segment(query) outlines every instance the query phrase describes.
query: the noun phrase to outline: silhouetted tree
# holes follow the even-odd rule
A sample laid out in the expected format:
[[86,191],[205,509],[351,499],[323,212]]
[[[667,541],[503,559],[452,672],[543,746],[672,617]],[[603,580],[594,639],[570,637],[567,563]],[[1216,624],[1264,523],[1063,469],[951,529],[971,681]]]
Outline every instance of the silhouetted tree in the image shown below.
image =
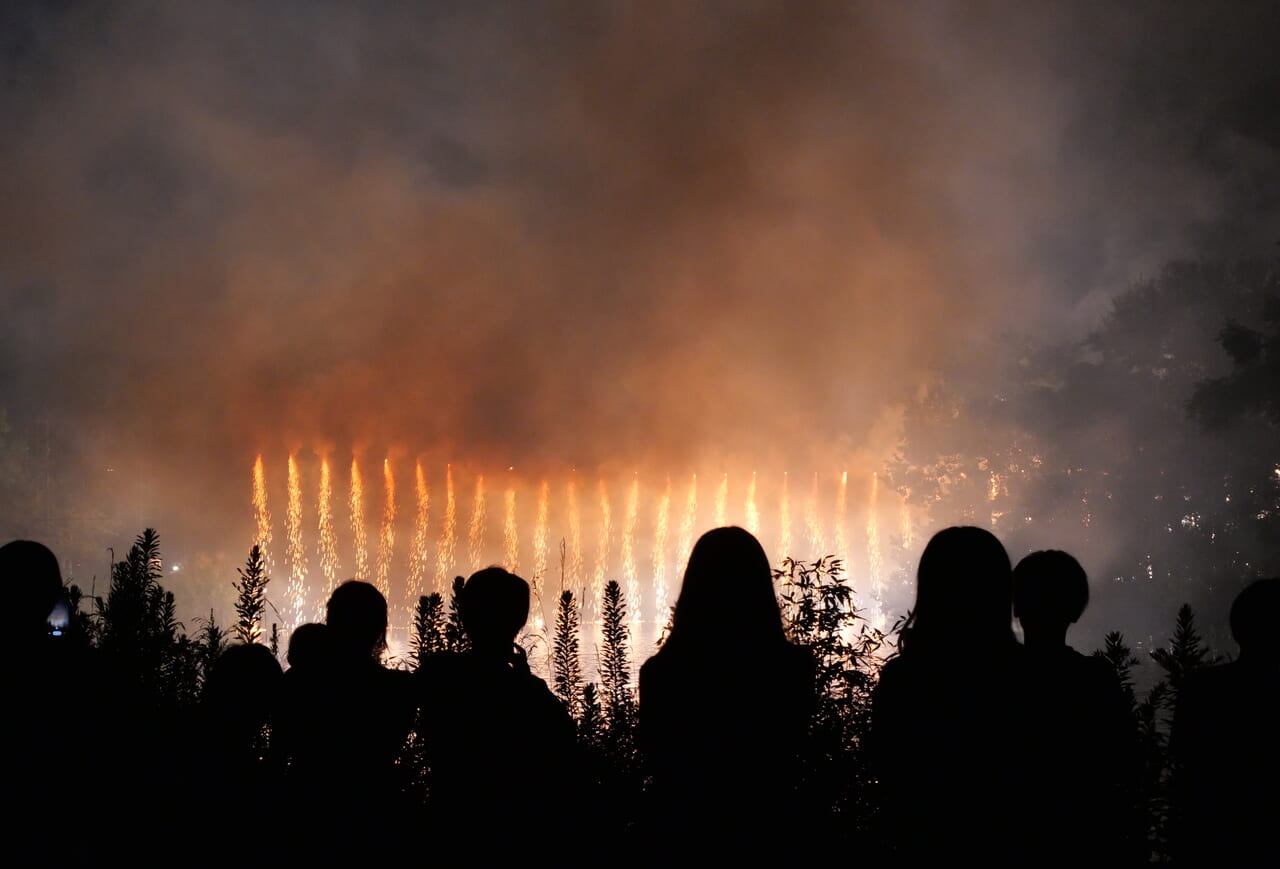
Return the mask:
[[263,554],[260,547],[255,544],[250,550],[245,568],[236,568],[240,578],[239,582],[232,582],[238,593],[238,597],[235,606],[238,618],[234,630],[241,642],[247,644],[257,643],[262,634],[261,622],[266,606],[265,589],[269,582]]
[[582,686],[581,714],[577,721],[578,740],[589,749],[598,748],[601,742],[604,730],[604,717],[595,683],[588,682]]
[[226,631],[217,624],[216,617],[211,608],[208,619],[199,619],[200,627],[196,635],[196,656],[200,671],[201,682],[207,681],[210,670],[228,644],[228,636]]
[[1133,653],[1120,631],[1113,631],[1105,635],[1103,649],[1095,650],[1092,655],[1107,660],[1112,666],[1122,689],[1132,709],[1136,711],[1136,699],[1132,674],[1132,668],[1141,662]]
[[465,632],[463,628],[459,608],[460,595],[465,584],[465,578],[458,575],[453,581],[449,606],[448,619],[444,629],[445,647],[447,651],[456,652],[466,651],[470,646]]
[[579,636],[580,618],[572,590],[565,589],[560,595],[558,604],[553,647],[553,689],[570,711],[575,720],[580,716],[582,701],[582,683]]
[[1175,631],[1168,648],[1159,648],[1152,651],[1150,655],[1165,672],[1172,694],[1171,701],[1176,704],[1177,695],[1189,674],[1217,662],[1216,658],[1204,644],[1195,624],[1194,614],[1190,605],[1184,603],[1178,611]]
[[437,591],[419,598],[415,611],[411,649],[412,658],[415,666],[420,666],[427,657],[445,650],[446,646],[445,630],[446,626],[442,597]]
[[600,675],[604,706],[609,717],[611,729],[616,723],[629,722],[634,704],[630,688],[629,641],[629,630],[625,622],[626,616],[625,600],[618,581],[611,581],[606,584],[602,597],[601,613],[602,629],[602,652],[600,656]]

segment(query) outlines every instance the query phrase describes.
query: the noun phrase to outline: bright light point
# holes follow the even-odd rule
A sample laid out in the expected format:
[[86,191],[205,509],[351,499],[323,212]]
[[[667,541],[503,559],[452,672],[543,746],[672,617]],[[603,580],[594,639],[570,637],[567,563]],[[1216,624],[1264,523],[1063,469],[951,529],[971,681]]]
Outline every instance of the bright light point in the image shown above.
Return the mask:
[[176,573],[180,571],[180,565],[176,563],[171,566],[171,572]]

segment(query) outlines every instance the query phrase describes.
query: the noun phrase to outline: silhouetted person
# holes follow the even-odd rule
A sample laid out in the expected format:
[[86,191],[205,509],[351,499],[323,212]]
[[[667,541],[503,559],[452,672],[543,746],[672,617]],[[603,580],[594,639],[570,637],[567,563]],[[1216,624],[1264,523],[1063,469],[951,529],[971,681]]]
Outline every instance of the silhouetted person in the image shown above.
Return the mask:
[[1021,759],[1033,776],[1032,789],[1022,795],[1028,809],[1026,837],[1038,865],[1132,865],[1145,861],[1143,820],[1137,809],[1139,763],[1135,721],[1114,669],[1104,659],[1080,654],[1066,643],[1067,629],[1081,617],[1089,600],[1088,576],[1075,558],[1064,552],[1054,550],[1031,553],[1014,568],[1014,612],[1022,627],[1028,667],[1021,689],[1028,704],[1023,722],[1025,754]]
[[323,623],[306,623],[295,628],[290,635],[286,657],[290,667],[308,669],[325,666],[330,658],[329,628]]
[[697,864],[797,857],[805,844],[804,837],[785,839],[777,834],[779,817],[807,817],[809,807],[797,793],[800,777],[799,758],[806,742],[814,701],[813,663],[808,652],[786,641],[768,559],[758,541],[742,528],[726,527],[706,532],[693,547],[675,608],[671,632],[659,651],[640,670],[639,739],[651,778],[648,842],[657,849],[649,856],[653,863]]
[[[72,746],[90,735],[81,729],[89,724],[75,694],[79,680],[57,639],[50,637],[47,620],[61,594],[62,582],[57,559],[47,547],[33,541],[17,540],[0,547],[0,671],[4,729],[0,778],[7,796],[5,808],[6,852],[18,857],[18,863],[44,861],[49,853],[48,843],[60,825],[59,811],[77,780],[67,775],[73,768]],[[83,862],[84,852],[74,862]]]
[[[215,661],[206,680],[189,761],[184,773],[195,777],[190,800],[183,800],[176,819],[188,832],[174,844],[182,848],[205,837],[228,838],[248,819],[277,817],[280,777],[268,758],[267,729],[281,683],[282,669],[268,648],[259,644],[231,645]],[[221,849],[196,849],[183,859],[202,865],[224,865],[227,857]],[[271,837],[258,846],[276,858],[269,864],[285,857],[279,838]]]
[[430,772],[432,848],[442,848],[447,856],[479,866],[510,864],[529,858],[531,843],[544,839],[550,830],[567,825],[575,830],[567,853],[577,854],[582,832],[576,829],[581,807],[575,803],[589,797],[576,787],[578,775],[572,718],[543,681],[530,673],[524,651],[514,642],[528,617],[531,591],[524,579],[494,566],[472,574],[459,593],[459,615],[471,648],[467,652],[439,654],[424,660],[417,672],[420,706],[419,728]]
[[393,855],[402,818],[396,762],[412,726],[413,705],[408,673],[385,669],[381,663],[387,627],[387,603],[381,592],[368,583],[349,579],[336,588],[328,601],[326,615],[327,653],[311,666],[292,666],[282,678],[282,696],[274,717],[272,749],[286,766],[286,782],[296,828],[289,836],[314,855],[366,860]]
[[1241,651],[1236,661],[1190,674],[1180,691],[1172,735],[1179,810],[1175,815],[1180,849],[1179,866],[1274,866],[1280,863],[1276,824],[1280,816],[1280,577],[1255,581],[1238,595],[1230,611],[1231,632]]
[[904,860],[906,865],[962,865],[966,862],[1008,864],[1033,858],[1023,839],[1026,825],[1022,806],[1031,778],[1023,763],[1026,713],[1018,691],[1025,679],[1024,655],[1014,636],[1011,621],[1012,571],[1005,549],[991,533],[976,527],[951,527],[938,532],[927,545],[918,564],[916,602],[900,635],[898,655],[885,664],[874,694],[868,749],[881,789],[883,828],[887,857]]

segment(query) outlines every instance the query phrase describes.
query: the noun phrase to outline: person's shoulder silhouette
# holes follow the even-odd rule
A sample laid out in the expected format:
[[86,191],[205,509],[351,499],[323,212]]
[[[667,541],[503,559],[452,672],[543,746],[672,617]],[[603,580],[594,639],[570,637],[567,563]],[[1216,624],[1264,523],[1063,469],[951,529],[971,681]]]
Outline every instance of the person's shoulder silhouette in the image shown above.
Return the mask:
[[[1012,569],[1004,546],[988,531],[974,527],[951,527],[934,534],[921,555],[917,572],[916,601],[898,640],[898,654],[883,667],[874,693],[867,749],[880,787],[884,851],[894,859],[955,862],[966,859],[1002,862],[1025,859],[1019,797],[1026,788],[1027,774],[1018,755],[1024,709],[1020,693],[1026,661],[1012,631]],[[979,782],[983,800],[973,799]]]
[[304,824],[310,817],[333,814],[344,816],[345,822],[328,830],[333,839],[308,843],[320,852],[331,847],[349,856],[388,855],[401,789],[397,762],[412,728],[414,707],[408,674],[387,669],[380,662],[386,647],[387,601],[374,585],[351,579],[335,588],[326,606],[326,623],[322,629],[307,628],[293,653],[296,661],[283,676],[280,700],[273,720],[272,749],[286,769],[287,788],[297,823]]
[[[498,863],[520,856],[530,836],[542,831],[570,798],[577,772],[572,718],[544,681],[530,672],[524,651],[514,641],[527,620],[531,599],[527,581],[496,566],[476,572],[464,583],[459,596],[459,614],[469,647],[466,651],[440,654],[424,659],[416,675],[420,708],[418,729],[430,769],[433,822],[445,832],[457,855],[482,863]],[[529,781],[539,781],[540,796],[532,799],[525,788]]]
[[1090,600],[1087,574],[1075,558],[1060,550],[1029,553],[1014,569],[1014,611],[1023,629],[1027,668],[1022,688],[1026,702],[1022,761],[1032,773],[1031,788],[1024,796],[1028,805],[1026,837],[1041,863],[1075,865],[1099,862],[1136,862],[1141,860],[1143,835],[1134,800],[1139,772],[1135,722],[1114,669],[1102,658],[1082,655],[1066,644],[1067,631],[1080,619]]
[[765,834],[778,811],[804,812],[797,789],[801,780],[800,762],[814,705],[813,661],[807,651],[787,641],[768,559],[756,538],[744,529],[728,526],[706,532],[693,547],[675,606],[671,630],[661,649],[641,667],[638,736],[652,781],[648,810],[655,837],[684,841],[684,859],[707,859],[715,855],[765,859],[776,855],[777,842]]
[[[106,849],[105,842],[92,843],[84,836],[66,836],[63,828],[65,807],[69,799],[87,800],[89,781],[73,758],[74,747],[98,738],[108,745],[120,732],[107,712],[108,686],[89,650],[51,632],[49,617],[63,596],[62,574],[55,554],[40,542],[17,539],[0,547],[0,704],[4,711],[0,713],[0,779],[13,799],[4,810],[11,832],[7,852],[20,865],[47,861],[50,841],[62,841],[66,847],[61,857],[73,865],[90,859],[92,844]],[[116,755],[108,749],[99,754],[95,781],[121,787]]]
[[1241,652],[1234,661],[1191,674],[1180,690],[1171,739],[1177,772],[1178,817],[1183,860],[1189,865],[1273,866],[1280,858],[1274,827],[1280,806],[1280,681],[1280,577],[1254,581],[1237,596],[1230,610],[1231,632]]

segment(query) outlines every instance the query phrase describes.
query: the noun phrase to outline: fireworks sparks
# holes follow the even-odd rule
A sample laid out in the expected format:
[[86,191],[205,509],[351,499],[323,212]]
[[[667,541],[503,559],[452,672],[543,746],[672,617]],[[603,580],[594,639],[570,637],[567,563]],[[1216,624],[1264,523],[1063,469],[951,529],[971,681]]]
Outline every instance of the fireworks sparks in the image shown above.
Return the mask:
[[302,530],[302,489],[299,470],[295,455],[289,454],[287,465],[287,476],[288,496],[286,518],[286,532],[288,540],[288,557],[290,572],[290,579],[288,593],[291,617],[294,624],[301,623],[304,619],[305,596],[307,584],[307,565]]
[[[654,524],[652,565],[654,596],[654,612],[656,616],[657,627],[659,631],[665,622],[668,605],[668,594],[666,572],[666,551],[672,487],[668,477],[665,488],[658,501]],[[633,598],[632,606],[638,607],[639,601]]]
[[416,607],[416,599],[421,594],[426,578],[428,558],[430,491],[422,465],[419,461],[415,466],[415,526],[409,576],[406,586],[405,605],[411,620]]
[[680,535],[677,548],[677,564],[681,565],[687,562],[692,548],[697,518],[697,475],[693,474],[691,478],[685,501],[680,530]]
[[320,480],[317,505],[319,545],[321,572],[325,579],[324,599],[326,602],[336,586],[336,579],[339,568],[337,549],[337,536],[333,525],[331,471],[328,457],[324,456],[321,462]]
[[267,493],[262,455],[258,455],[253,467],[252,478],[253,493],[252,500],[255,509],[256,531],[254,542],[262,551],[264,562],[270,565],[269,548],[272,538],[271,519],[267,503]]
[[[375,565],[366,552],[363,480],[359,460],[351,460],[350,534],[339,534],[335,525],[331,461],[320,456],[316,497],[316,553],[324,583],[309,589],[304,514],[306,469],[296,454],[288,457],[284,533],[288,535],[290,579],[286,620],[297,625],[313,614],[304,611],[329,595],[339,577],[339,560],[349,559],[394,602],[393,631],[407,632],[418,595],[434,589],[448,596],[451,577],[463,567],[455,562],[455,551],[463,535],[471,570],[495,562],[517,572],[522,559],[528,567],[534,601],[529,627],[545,631],[546,615],[542,607],[550,539],[560,536],[564,586],[581,595],[585,625],[597,626],[599,598],[613,570],[623,586],[633,636],[648,643],[665,626],[683,569],[698,535],[715,520],[728,522],[729,475],[717,474],[710,504],[701,503],[697,473],[678,481],[669,476],[647,479],[637,472],[618,490],[619,504],[612,503],[610,478],[598,476],[589,503],[584,503],[580,477],[575,471],[557,479],[525,480],[509,467],[501,488],[501,536],[486,534],[489,476],[476,473],[474,495],[465,527],[459,528],[455,466],[442,465],[439,519],[431,522],[431,469],[415,461],[413,474],[414,510],[399,510],[396,471],[390,459],[383,461],[383,493]],[[814,473],[803,494],[803,515],[793,518],[789,475],[764,476],[751,473],[741,502],[747,526],[779,540],[775,558],[818,559],[834,541],[838,556],[866,565],[867,588],[879,597],[884,591],[880,480],[872,475],[865,502],[851,503],[847,473],[829,477]],[[272,530],[264,462],[258,458],[253,465],[253,500],[256,524],[255,541],[270,541]],[[849,524],[862,518],[865,505],[866,531],[865,561],[850,551]],[[910,544],[910,516],[904,501],[895,504],[905,546]],[[761,516],[760,502],[777,504],[777,514]],[[804,522],[799,539],[792,538],[792,520]],[[397,535],[412,542],[395,549]],[[590,549],[591,564],[583,565],[584,549]]]
[[477,475],[473,500],[473,507],[469,527],[468,539],[469,545],[470,570],[474,571],[480,569],[484,555],[486,513],[486,497],[484,475]]
[[363,505],[363,484],[357,460],[353,458],[350,476],[349,510],[355,550],[355,579],[364,580],[368,573],[368,562],[367,541]]
[[504,492],[504,527],[503,531],[504,549],[504,568],[514,573],[518,572],[519,564],[519,549],[516,512],[516,494],[513,481],[509,479],[508,483]]
[[437,569],[435,590],[440,593],[447,593],[453,570],[457,528],[456,523],[456,496],[453,477],[452,466],[447,466],[446,471],[446,492],[445,511],[437,551]]
[[383,468],[385,501],[379,537],[376,571],[376,585],[385,597],[390,597],[390,580],[391,564],[394,552],[396,514],[397,510],[395,481],[389,460],[384,459]]

